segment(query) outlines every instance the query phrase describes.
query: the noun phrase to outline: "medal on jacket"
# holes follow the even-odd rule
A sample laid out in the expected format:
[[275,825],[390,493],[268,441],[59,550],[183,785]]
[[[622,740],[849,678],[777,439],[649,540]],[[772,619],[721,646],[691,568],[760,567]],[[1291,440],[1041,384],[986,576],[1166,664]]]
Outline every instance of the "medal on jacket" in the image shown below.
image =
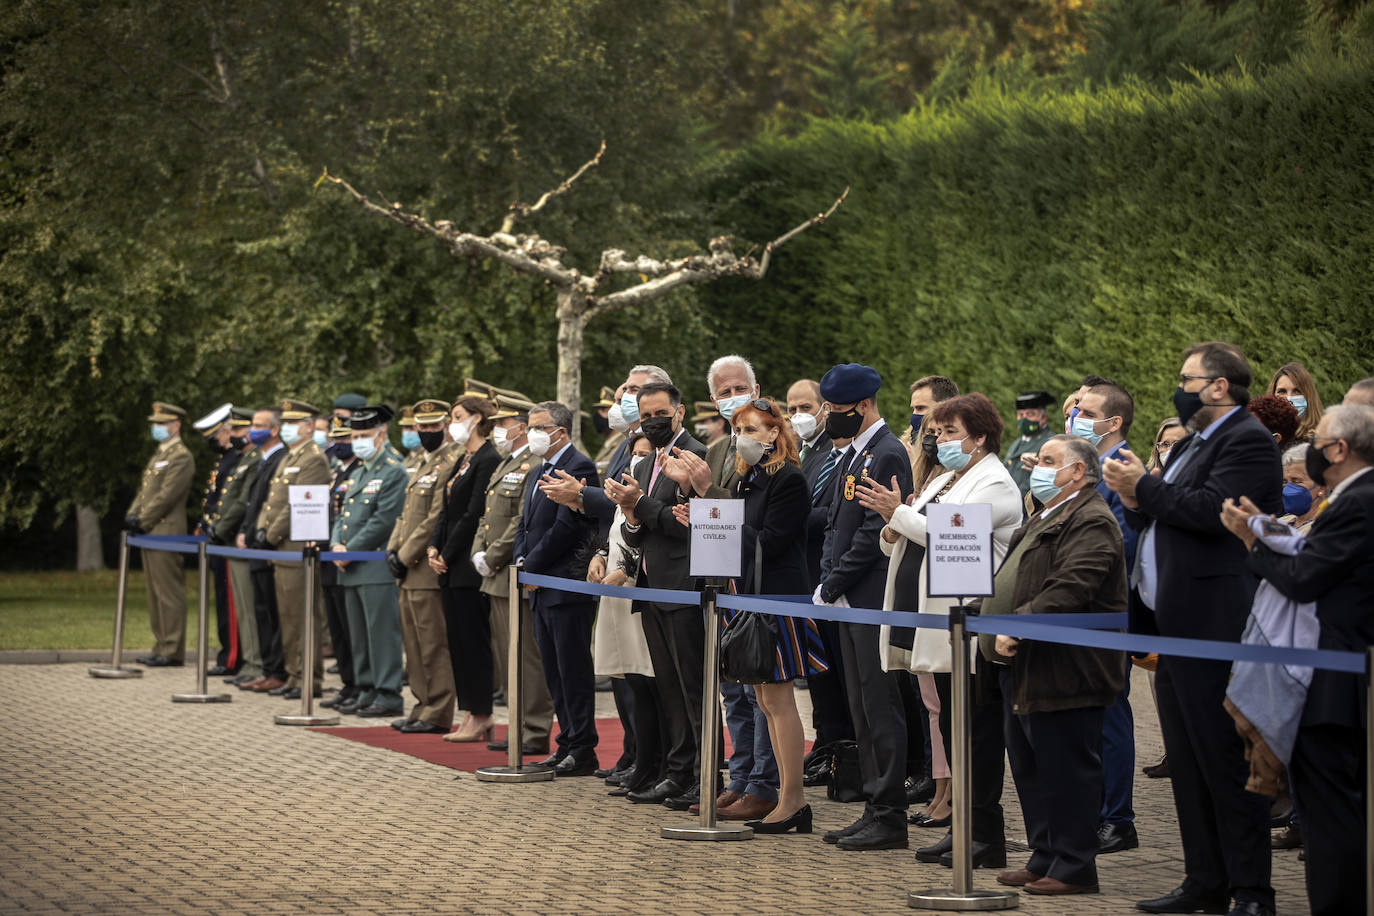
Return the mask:
[[843,498],[847,501],[852,501],[855,496],[856,477],[852,474],[848,474],[845,479]]

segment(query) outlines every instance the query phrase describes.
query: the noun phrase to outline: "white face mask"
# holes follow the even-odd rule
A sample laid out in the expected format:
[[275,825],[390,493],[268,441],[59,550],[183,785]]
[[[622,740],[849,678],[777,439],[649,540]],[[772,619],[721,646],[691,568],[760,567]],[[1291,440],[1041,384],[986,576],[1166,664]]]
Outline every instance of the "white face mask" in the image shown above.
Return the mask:
[[468,420],[460,422],[456,421],[451,422],[448,428],[450,437],[454,443],[461,447],[466,445],[470,437],[472,427],[474,418],[470,417]]
[[620,404],[616,403],[608,409],[607,423],[612,430],[618,432],[624,432],[630,428],[630,423],[625,420]]
[[631,458],[630,463],[630,471],[632,475],[637,473],[638,468],[648,456],[640,455],[636,455]]
[[503,456],[509,455],[510,451],[509,441],[507,435],[507,430],[503,427],[495,427],[492,432],[491,439],[499,454]]
[[816,416],[799,411],[790,417],[790,422],[797,435],[803,440],[810,440],[816,433],[818,422]]
[[551,438],[549,433],[543,430],[536,429],[529,432],[528,439],[528,444],[532,453],[538,457],[544,457],[548,452],[551,446]]
[[736,451],[738,455],[750,467],[757,465],[764,456],[768,448],[766,444],[749,436],[741,434],[736,438]]

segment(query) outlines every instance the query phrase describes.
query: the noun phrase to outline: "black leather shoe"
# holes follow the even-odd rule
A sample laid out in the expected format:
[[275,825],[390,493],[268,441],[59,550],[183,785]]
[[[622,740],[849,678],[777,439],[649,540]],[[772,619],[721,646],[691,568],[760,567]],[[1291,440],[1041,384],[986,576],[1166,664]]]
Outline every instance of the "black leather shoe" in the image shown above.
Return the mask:
[[390,723],[390,727],[395,730],[400,731],[404,729],[404,727],[417,720],[412,719],[407,716],[403,716],[394,720]]
[[402,726],[399,731],[405,734],[447,734],[450,730],[436,724],[419,720],[413,720]]
[[217,664],[207,669],[207,676],[212,677],[220,677],[234,674],[235,670],[222,665]]
[[364,718],[380,718],[393,716],[403,711],[401,707],[381,704],[374,704],[357,710],[357,716]]
[[553,768],[556,777],[576,777],[593,775],[599,767],[598,762],[595,757],[590,758],[585,761],[578,761],[574,756],[570,755]]
[[953,845],[952,834],[948,833],[933,845],[916,849],[915,858],[917,862],[929,864],[938,864],[944,855],[951,852]]
[[905,823],[895,826],[874,821],[865,828],[851,835],[838,839],[836,845],[839,849],[853,851],[865,851],[895,849],[904,849],[908,847],[908,835]]
[[1256,901],[1237,901],[1235,906],[1230,911],[1230,916],[1275,916],[1275,908]]
[[1303,847],[1303,841],[1301,829],[1297,824],[1290,824],[1281,831],[1271,836],[1271,848],[1277,850],[1285,850]]
[[148,667],[184,667],[184,661],[180,660],[175,660],[159,655],[155,655],[136,660]]
[[1133,823],[1104,823],[1098,829],[1099,854],[1108,854],[1138,848],[1139,844],[1137,833]]
[[1222,891],[1208,895],[1195,894],[1180,886],[1173,891],[1159,898],[1138,902],[1136,906],[1138,910],[1149,913],[1175,913],[1188,914],[1200,912],[1208,914],[1228,914],[1229,897],[1226,891]]
[[[971,868],[1006,869],[1005,843],[993,844],[981,843],[975,840],[971,842]],[[951,849],[940,856],[939,863],[943,866],[953,868],[952,838],[951,840]]]
[[356,715],[359,711],[359,697],[355,696],[338,703],[333,709],[341,714]]
[[856,834],[873,822],[873,817],[866,811],[860,818],[846,827],[828,831],[823,834],[822,838],[825,843],[835,844],[841,839]]
[[662,803],[664,807],[676,811],[687,811],[694,805],[699,804],[700,800],[699,784],[694,784],[692,788],[679,795],[665,799]]
[[[609,779],[615,774],[618,783],[618,773],[620,772],[614,768],[600,768],[595,771],[594,776],[604,780]],[[607,783],[614,786],[616,783]]]
[[[281,694],[282,698],[288,700],[301,700],[301,688],[297,687],[290,687]],[[313,689],[312,697],[318,698],[322,696],[322,690],[318,686]]]
[[936,787],[933,779],[924,776],[919,778],[913,777],[906,780],[906,796],[909,805],[924,804],[929,802],[933,799]]
[[827,785],[832,781],[828,764],[819,764],[814,767],[804,772],[803,783],[804,787],[811,787]]
[[343,704],[351,702],[356,698],[356,694],[352,688],[344,687],[333,696],[321,702],[320,707],[327,708],[336,709]]
[[282,686],[270,689],[266,692],[270,696],[280,697],[286,695],[292,688],[286,685],[282,685]]
[[633,803],[640,804],[662,804],[668,799],[683,795],[685,788],[679,782],[672,778],[665,778],[657,783],[641,790],[628,792],[627,798]]
[[536,768],[553,769],[567,757],[566,753],[559,751],[531,765]]

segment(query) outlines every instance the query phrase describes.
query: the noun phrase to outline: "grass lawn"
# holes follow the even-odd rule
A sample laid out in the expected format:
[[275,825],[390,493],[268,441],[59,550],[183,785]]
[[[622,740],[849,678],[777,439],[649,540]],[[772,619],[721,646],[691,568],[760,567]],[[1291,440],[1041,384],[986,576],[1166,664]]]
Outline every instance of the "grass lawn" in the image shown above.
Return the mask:
[[[114,612],[116,601],[117,571],[109,570],[95,573],[78,573],[70,571],[18,572],[0,573],[0,649],[110,649],[112,641]],[[141,570],[129,573],[123,646],[127,657],[143,654],[152,648],[144,580]],[[188,644],[196,641],[196,577],[188,571],[186,575],[188,620],[187,627]],[[212,647],[215,643],[213,615],[210,623]],[[210,613],[214,613],[212,595]]]

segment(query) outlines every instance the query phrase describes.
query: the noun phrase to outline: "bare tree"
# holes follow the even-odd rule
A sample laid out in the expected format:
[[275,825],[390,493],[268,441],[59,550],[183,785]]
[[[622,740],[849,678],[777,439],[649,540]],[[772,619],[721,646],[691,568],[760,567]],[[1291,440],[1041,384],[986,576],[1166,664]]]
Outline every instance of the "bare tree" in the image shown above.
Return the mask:
[[[775,250],[811,227],[826,221],[848,197],[848,186],[829,208],[766,244],[757,260],[752,250],[741,257],[734,254],[728,235],[712,239],[705,253],[665,261],[642,255],[631,258],[623,249],[604,249],[596,273],[586,274],[564,263],[568,251],[534,233],[515,233],[516,225],[544,208],[552,200],[569,192],[577,181],[600,163],[606,148],[604,139],[597,153],[558,186],[540,196],[534,204],[512,203],[498,231],[485,235],[459,231],[447,220],[431,221],[377,195],[381,203],[374,202],[343,179],[324,172],[320,179],[343,188],[366,210],[436,239],[456,257],[488,258],[504,263],[515,271],[542,279],[556,290],[558,376],[557,399],[573,409],[576,439],[581,390],[581,361],[585,328],[592,319],[614,310],[655,300],[684,285],[707,283],[728,275],[760,280],[768,271]],[[624,289],[611,289],[612,281],[623,275],[638,275],[639,282]]]

